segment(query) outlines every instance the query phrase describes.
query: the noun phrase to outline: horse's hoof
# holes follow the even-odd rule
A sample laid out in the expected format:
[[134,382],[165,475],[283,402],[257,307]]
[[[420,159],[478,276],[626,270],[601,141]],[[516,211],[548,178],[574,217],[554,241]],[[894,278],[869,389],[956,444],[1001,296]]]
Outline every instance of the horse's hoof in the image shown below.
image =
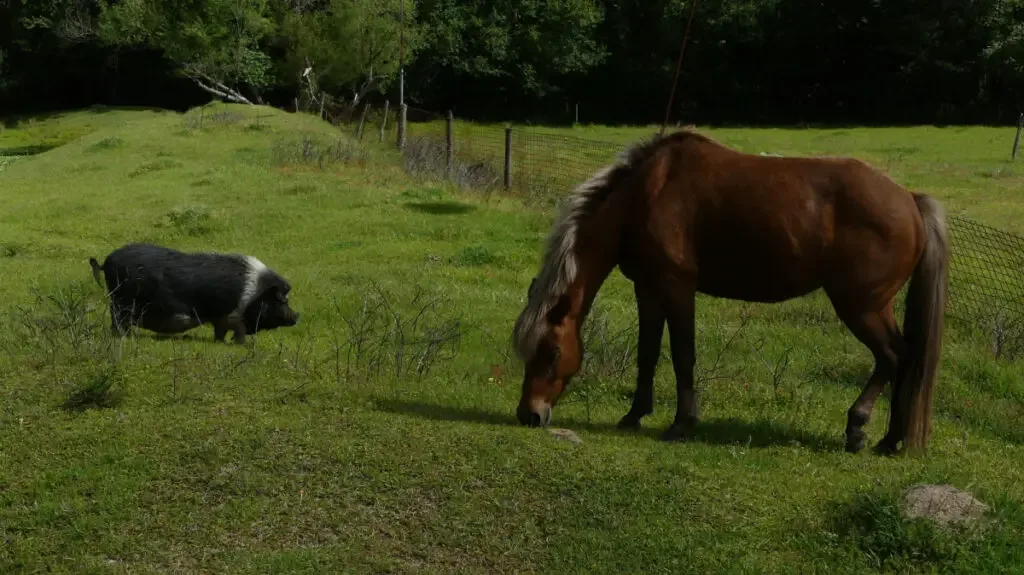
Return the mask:
[[666,442],[679,442],[686,441],[692,438],[693,434],[691,430],[687,430],[683,425],[672,425],[662,433],[660,439]]
[[884,456],[892,456],[898,454],[898,448],[896,442],[884,438],[873,448],[876,454]]
[[628,414],[621,418],[616,427],[621,430],[634,430],[641,427],[641,418]]
[[855,432],[847,434],[847,437],[845,447],[846,452],[853,454],[858,453],[863,450],[866,445],[866,434],[863,432]]

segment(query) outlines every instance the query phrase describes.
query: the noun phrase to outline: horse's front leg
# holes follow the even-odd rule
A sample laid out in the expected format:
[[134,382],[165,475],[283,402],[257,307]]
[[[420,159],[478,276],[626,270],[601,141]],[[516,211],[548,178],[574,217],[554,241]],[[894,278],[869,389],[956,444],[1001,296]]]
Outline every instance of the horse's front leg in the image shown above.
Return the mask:
[[656,291],[647,288],[638,282],[634,282],[634,290],[637,306],[639,327],[638,331],[637,372],[636,388],[630,410],[618,423],[618,428],[639,428],[642,418],[653,413],[653,388],[656,369],[660,356],[665,320],[665,315],[658,300]]
[[671,441],[691,439],[694,435],[698,417],[697,395],[694,386],[695,348],[695,284],[691,281],[663,281],[662,295],[662,306],[669,329],[671,353],[676,380],[677,408],[674,422],[662,435],[662,440]]

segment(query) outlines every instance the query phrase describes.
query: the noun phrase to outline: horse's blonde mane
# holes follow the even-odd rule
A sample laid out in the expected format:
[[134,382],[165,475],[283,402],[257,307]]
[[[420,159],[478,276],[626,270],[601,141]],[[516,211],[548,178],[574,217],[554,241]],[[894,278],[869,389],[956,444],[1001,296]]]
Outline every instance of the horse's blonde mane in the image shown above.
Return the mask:
[[593,211],[595,206],[604,200],[616,174],[636,166],[669,137],[690,136],[698,134],[686,132],[678,132],[666,137],[656,137],[652,140],[639,142],[623,151],[615,162],[602,168],[573,190],[563,202],[546,241],[546,249],[539,271],[529,292],[527,304],[516,321],[513,333],[514,344],[518,355],[525,363],[531,361],[542,339],[546,336],[551,327],[546,317],[576,279],[578,268],[575,248],[581,224]]

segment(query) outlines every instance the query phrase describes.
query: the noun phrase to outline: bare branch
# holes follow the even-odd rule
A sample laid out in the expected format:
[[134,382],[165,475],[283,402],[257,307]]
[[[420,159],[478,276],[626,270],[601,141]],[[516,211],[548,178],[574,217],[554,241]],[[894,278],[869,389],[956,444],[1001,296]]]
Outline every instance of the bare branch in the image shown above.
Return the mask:
[[91,15],[88,9],[81,0],[70,3],[66,6],[64,17],[60,22],[57,28],[56,33],[59,37],[67,41],[74,43],[85,41],[95,35],[95,26]]
[[385,75],[374,75],[372,68],[371,68],[367,78],[358,90],[354,91],[352,103],[353,106],[358,105],[361,100],[371,91],[377,87],[381,82],[388,77]]
[[253,103],[237,91],[214,79],[200,70],[198,65],[192,64],[188,64],[183,68],[183,72],[201,88],[209,92],[226,100],[238,103],[253,105]]

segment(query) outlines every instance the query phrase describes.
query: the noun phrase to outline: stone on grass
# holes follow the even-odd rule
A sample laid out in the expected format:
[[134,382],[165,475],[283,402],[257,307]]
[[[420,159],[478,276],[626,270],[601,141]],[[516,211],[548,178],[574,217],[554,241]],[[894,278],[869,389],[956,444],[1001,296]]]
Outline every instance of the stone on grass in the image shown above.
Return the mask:
[[924,517],[944,526],[951,524],[968,524],[982,517],[989,507],[975,498],[971,494],[948,485],[934,485],[920,484],[910,487],[904,494],[903,509],[904,515],[910,519]]
[[548,432],[556,438],[577,444],[582,443],[582,439],[574,432],[568,429],[548,429]]

